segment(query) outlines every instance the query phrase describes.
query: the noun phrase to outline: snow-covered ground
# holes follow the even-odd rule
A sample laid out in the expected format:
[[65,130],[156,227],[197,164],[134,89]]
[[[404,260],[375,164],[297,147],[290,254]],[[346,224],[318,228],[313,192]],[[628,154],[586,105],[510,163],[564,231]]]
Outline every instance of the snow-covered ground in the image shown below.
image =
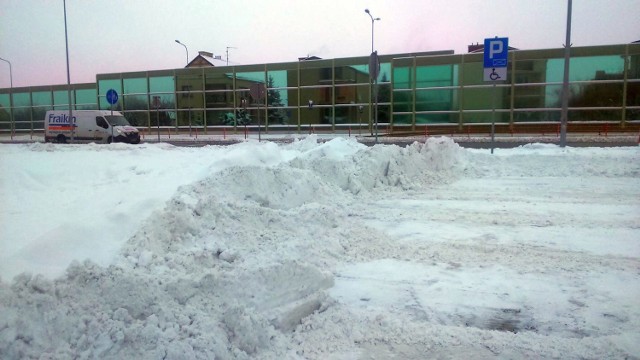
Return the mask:
[[535,144],[494,152],[463,149],[447,138],[435,138],[403,148],[393,145],[366,146],[345,137],[321,143],[314,135],[285,145],[253,140],[229,146],[177,147],[166,144],[112,145],[0,144],[0,359],[56,359],[79,358],[120,359],[495,359],[639,359],[640,351],[640,147],[602,148],[560,148],[554,145]]

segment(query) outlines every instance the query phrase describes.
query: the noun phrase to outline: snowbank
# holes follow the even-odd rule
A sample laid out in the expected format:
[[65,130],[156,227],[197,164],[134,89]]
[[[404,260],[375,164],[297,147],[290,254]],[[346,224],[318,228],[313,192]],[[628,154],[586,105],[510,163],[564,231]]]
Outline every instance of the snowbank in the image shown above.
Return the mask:
[[165,145],[0,145],[2,221],[0,304],[0,354],[2,358],[331,359],[374,358],[626,358],[640,354],[640,312],[639,243],[640,153],[637,148],[577,149],[535,144],[489,155],[487,151],[464,150],[447,138],[434,138],[402,148],[391,145],[365,146],[345,138],[319,143],[314,136],[286,145],[250,142],[225,147],[181,148]]

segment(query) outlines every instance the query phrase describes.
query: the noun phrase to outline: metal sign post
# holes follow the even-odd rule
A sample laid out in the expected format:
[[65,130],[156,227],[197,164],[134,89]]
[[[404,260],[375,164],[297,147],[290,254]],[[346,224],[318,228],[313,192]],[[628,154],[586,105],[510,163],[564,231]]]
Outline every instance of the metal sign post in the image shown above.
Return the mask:
[[491,152],[493,155],[495,144],[495,124],[496,102],[496,82],[506,81],[507,77],[508,51],[508,38],[498,38],[497,36],[494,38],[487,38],[484,42],[484,62],[483,78],[485,82],[490,82],[493,84],[492,91],[492,112],[491,135],[491,141],[492,143]]
[[259,139],[257,140],[261,141],[261,131],[260,108],[260,102],[264,99],[265,95],[265,88],[264,84],[260,83],[255,83],[251,85],[250,90],[250,94],[253,99],[257,102],[258,108],[258,131]]
[[373,84],[374,108],[375,137],[375,142],[378,143],[378,84],[377,80],[380,70],[380,64],[378,55],[377,51],[373,51],[370,56],[369,63],[369,69],[370,79]]
[[153,105],[156,110],[156,114],[157,114],[156,118],[157,122],[157,133],[158,143],[160,140],[160,133],[159,114],[160,100],[160,96],[154,96],[153,99]]

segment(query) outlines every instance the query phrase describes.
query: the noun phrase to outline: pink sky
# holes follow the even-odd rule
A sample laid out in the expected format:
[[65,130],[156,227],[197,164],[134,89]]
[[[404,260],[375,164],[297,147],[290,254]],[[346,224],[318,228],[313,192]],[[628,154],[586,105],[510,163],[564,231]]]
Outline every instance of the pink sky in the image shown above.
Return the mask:
[[[179,68],[186,64],[185,48],[174,42],[178,39],[186,45],[192,59],[200,49],[226,58],[226,47],[236,47],[229,50],[229,65],[296,61],[299,56],[314,55],[324,58],[347,57],[368,55],[371,49],[371,21],[364,9],[369,8],[373,16],[383,18],[375,23],[375,48],[382,54],[440,50],[453,50],[457,53],[465,52],[468,45],[493,36],[509,37],[510,45],[522,49],[555,48],[563,46],[565,35],[567,0],[402,0],[392,1],[376,0],[334,1],[239,0],[223,2],[204,0],[126,0],[92,1],[67,0],[67,20],[72,83],[95,82],[95,74]],[[0,0],[0,57],[12,62],[13,87],[61,84],[67,83],[66,67],[63,1],[21,0]],[[573,46],[583,46],[628,43],[640,39],[640,0],[574,0],[573,5],[572,40]],[[0,88],[9,87],[9,65],[0,61]]]

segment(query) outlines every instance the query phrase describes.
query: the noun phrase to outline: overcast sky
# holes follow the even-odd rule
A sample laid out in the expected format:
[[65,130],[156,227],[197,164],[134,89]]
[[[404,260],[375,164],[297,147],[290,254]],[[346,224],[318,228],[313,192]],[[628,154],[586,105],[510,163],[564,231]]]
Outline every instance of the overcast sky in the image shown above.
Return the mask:
[[[568,0],[226,0],[66,0],[71,83],[95,82],[95,74],[179,68],[185,66],[187,59],[185,48],[176,43],[176,38],[186,45],[191,59],[201,50],[208,51],[225,58],[229,46],[229,65],[296,61],[298,57],[309,55],[330,58],[368,55],[371,50],[371,20],[363,9],[369,8],[374,17],[381,17],[375,24],[375,48],[382,54],[440,50],[453,50],[457,53],[466,52],[467,46],[493,36],[508,37],[511,46],[521,49],[558,48],[564,43]],[[12,62],[13,87],[61,84],[67,83],[63,0],[0,0],[0,57]],[[640,0],[573,0],[572,43],[577,46],[629,43],[640,39]],[[10,86],[8,64],[0,61],[0,88]],[[218,67],[227,63],[219,60]]]

